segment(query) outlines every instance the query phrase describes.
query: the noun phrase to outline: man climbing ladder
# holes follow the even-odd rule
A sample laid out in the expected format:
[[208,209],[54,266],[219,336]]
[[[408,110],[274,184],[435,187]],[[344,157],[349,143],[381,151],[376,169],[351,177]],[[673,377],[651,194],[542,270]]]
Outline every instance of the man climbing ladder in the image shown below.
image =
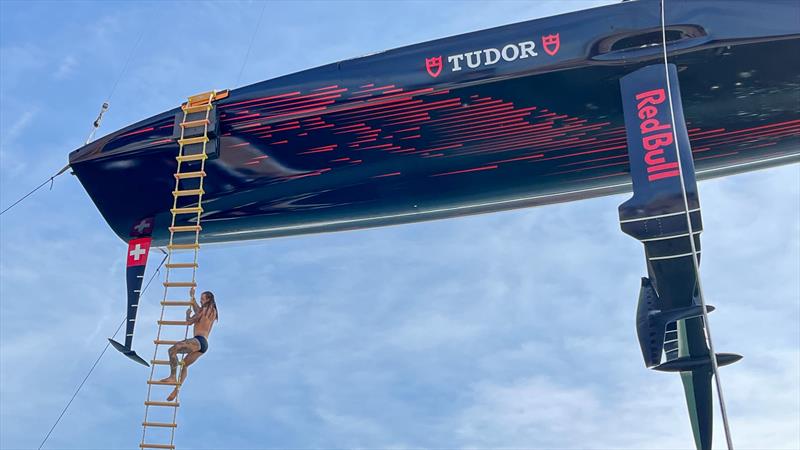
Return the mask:
[[[194,325],[193,338],[183,340],[170,347],[168,351],[170,368],[170,375],[160,381],[171,384],[177,381],[177,385],[167,398],[167,401],[172,401],[178,396],[178,386],[182,386],[188,373],[188,367],[208,350],[208,338],[214,323],[219,318],[213,292],[208,291],[201,293],[201,306],[197,305],[195,298],[195,290],[193,286],[190,290],[190,300],[192,304],[187,310],[186,315],[187,322]],[[180,380],[175,379],[179,363],[178,354],[186,354],[181,364]]]
[[[194,299],[203,207],[204,183],[208,153],[216,148],[216,113],[214,101],[227,96],[227,91],[218,92],[212,91],[190,97],[182,107],[182,119],[177,117],[180,133],[175,182],[169,240],[162,306],[148,386],[140,448],[175,449],[174,441],[177,424],[177,411],[180,405],[178,398],[181,384],[186,378],[186,368],[207,350],[207,338],[218,315],[212,292],[203,292],[200,307]],[[157,386],[173,387],[165,402],[151,390]],[[184,320],[165,320],[176,311],[176,307],[188,307]],[[160,365],[170,365],[170,375],[163,379],[156,378],[156,367]],[[159,350],[163,350],[169,346],[168,359],[159,359]],[[188,339],[189,325],[194,325],[194,338]],[[190,299],[186,300],[187,287]]]

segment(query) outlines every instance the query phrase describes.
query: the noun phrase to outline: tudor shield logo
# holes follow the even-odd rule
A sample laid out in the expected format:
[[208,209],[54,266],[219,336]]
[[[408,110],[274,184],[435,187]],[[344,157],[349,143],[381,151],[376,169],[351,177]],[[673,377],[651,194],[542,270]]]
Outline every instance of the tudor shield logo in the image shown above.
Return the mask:
[[543,35],[541,39],[544,51],[551,56],[555,56],[559,50],[560,46],[560,37],[559,33],[555,33],[557,34]]
[[441,56],[437,56],[439,57],[427,58],[425,60],[426,70],[431,77],[438,77],[442,70],[443,65]]
[[[425,58],[425,68],[430,77],[437,78],[442,72],[453,73],[470,70],[479,70],[487,66],[502,65],[524,60],[529,58],[533,59],[539,56],[539,44],[533,35],[532,39],[501,44],[494,47],[482,48],[473,48],[466,52]],[[541,46],[548,55],[554,56],[560,51],[560,33],[554,33],[546,35],[540,35]],[[532,60],[528,60],[529,65]]]

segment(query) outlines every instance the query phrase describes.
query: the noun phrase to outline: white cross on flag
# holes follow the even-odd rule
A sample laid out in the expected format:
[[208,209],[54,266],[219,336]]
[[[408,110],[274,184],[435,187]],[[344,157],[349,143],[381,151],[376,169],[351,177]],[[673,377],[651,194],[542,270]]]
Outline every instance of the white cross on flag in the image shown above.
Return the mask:
[[148,237],[144,238],[133,239],[129,241],[127,257],[127,267],[137,266],[141,266],[146,264],[147,259],[152,238]]
[[131,236],[135,236],[150,235],[152,231],[153,223],[153,218],[144,218],[133,226],[131,232]]

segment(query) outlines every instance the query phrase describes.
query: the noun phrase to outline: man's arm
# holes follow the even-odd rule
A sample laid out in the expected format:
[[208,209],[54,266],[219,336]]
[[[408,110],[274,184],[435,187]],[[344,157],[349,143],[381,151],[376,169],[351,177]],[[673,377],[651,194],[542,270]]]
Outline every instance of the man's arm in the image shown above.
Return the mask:
[[[195,287],[191,287],[189,292],[191,304],[191,307],[192,311],[196,314],[200,311],[200,307],[197,303],[195,299]],[[188,321],[188,316],[187,319]]]
[[200,314],[198,313],[194,313],[196,314],[192,315],[192,307],[186,309],[186,320],[189,325],[191,325],[195,323],[199,320],[200,316]]

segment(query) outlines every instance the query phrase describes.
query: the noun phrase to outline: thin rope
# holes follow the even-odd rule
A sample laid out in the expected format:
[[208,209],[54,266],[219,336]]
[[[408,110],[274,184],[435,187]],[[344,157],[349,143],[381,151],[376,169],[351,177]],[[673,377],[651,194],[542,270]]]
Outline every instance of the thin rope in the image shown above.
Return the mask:
[[47,179],[35,188],[20,198],[2,211],[0,214],[1,215],[8,211],[18,204],[43,187],[49,183],[50,183],[50,190],[52,190],[53,184],[53,180],[57,177],[64,173],[70,167],[67,165],[58,172],[52,176]]
[[[116,79],[111,90],[102,106],[100,114],[93,124],[93,127],[84,145],[86,145],[90,142],[100,125],[104,113],[108,110],[110,101],[115,93],[117,88],[136,52],[143,38],[145,31],[143,27],[138,38],[127,58],[122,69]],[[0,216],[21,202],[44,186],[49,182],[51,191],[53,184],[53,179],[65,172],[70,167],[67,165],[56,174],[46,180],[2,211]]]
[[[66,405],[62,410],[55,422],[49,430],[37,450],[41,450],[60,421],[95,368],[98,364],[110,345],[110,342],[107,342],[101,353],[94,362],[88,372],[79,385]],[[144,294],[154,278],[159,274],[160,270],[167,258],[165,256],[154,272],[141,292],[140,296]],[[112,339],[117,335],[125,321],[125,316],[123,318],[112,337]]]
[[101,107],[101,111],[99,114],[97,119],[93,122],[93,126],[86,140],[84,145],[89,145],[99,127],[104,114],[109,108],[110,102],[119,84],[126,72],[131,62],[137,51],[145,33],[145,29],[143,26],[134,46],[128,54],[128,56],[111,89]]
[[249,56],[256,37],[257,32],[260,28],[266,6],[268,2],[263,0],[262,7],[257,24],[253,32],[250,43],[246,52],[245,57],[236,80],[234,87],[238,87],[240,80],[246,65],[249,59]]
[[685,214],[690,235],[691,252],[704,325],[704,334],[709,347],[711,364],[714,375],[727,446],[728,450],[733,450],[733,446],[719,372],[718,364],[712,338],[699,270],[699,261],[694,239],[693,231],[694,231],[688,204],[688,196],[685,188],[681,157],[675,120],[668,66],[668,60],[666,44],[665,9],[665,0],[661,0],[660,4],[661,10],[661,23],[663,56],[667,90],[671,118],[673,125],[673,137],[676,149],[679,175],[685,210]]
[[132,59],[142,40],[145,33],[145,28],[143,27],[138,38],[136,43],[129,54],[127,59],[112,88],[109,94],[106,99],[106,103],[110,102],[123,76],[126,72],[129,65]]

